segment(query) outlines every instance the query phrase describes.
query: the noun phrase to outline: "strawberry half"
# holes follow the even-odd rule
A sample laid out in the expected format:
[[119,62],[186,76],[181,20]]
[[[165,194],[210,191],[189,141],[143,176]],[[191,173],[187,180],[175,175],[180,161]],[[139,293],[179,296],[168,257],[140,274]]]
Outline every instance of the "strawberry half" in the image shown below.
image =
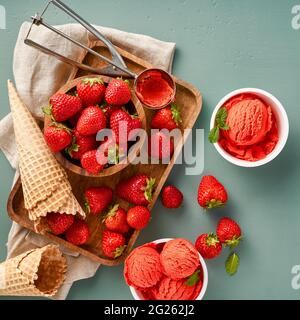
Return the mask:
[[228,197],[227,192],[223,185],[214,177],[212,176],[204,176],[201,181],[199,186],[198,193],[198,202],[201,207],[208,209],[224,206],[228,199]]

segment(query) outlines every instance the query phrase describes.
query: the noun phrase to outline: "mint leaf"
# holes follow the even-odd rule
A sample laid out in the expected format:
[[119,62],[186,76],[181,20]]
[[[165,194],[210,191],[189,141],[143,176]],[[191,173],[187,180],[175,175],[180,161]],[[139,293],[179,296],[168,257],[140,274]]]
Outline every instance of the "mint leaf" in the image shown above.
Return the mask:
[[[226,108],[224,107],[223,107],[219,109],[216,116],[216,122],[217,126],[221,128],[222,129],[229,126],[226,125],[226,121],[228,113]],[[226,130],[225,128],[224,130]]]
[[239,259],[238,255],[234,252],[230,254],[225,263],[226,271],[228,274],[232,276],[233,275],[236,273],[239,265]]
[[215,127],[212,129],[211,130],[209,134],[208,138],[210,142],[210,143],[214,143],[218,142],[219,138],[219,130],[220,130],[218,126],[216,127]]
[[200,270],[196,270],[189,278],[188,277],[185,283],[188,286],[193,286],[199,281],[200,277]]

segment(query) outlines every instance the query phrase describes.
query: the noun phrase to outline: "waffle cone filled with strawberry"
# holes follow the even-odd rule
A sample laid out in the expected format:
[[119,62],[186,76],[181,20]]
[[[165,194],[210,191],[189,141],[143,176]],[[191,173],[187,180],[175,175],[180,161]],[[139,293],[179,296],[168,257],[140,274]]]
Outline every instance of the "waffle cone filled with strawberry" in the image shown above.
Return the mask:
[[49,213],[54,212],[71,215],[84,218],[85,214],[74,196],[65,171],[58,163],[45,142],[42,132],[31,114],[20,98],[12,82],[8,80],[8,89],[17,147],[20,160],[19,165],[23,190],[25,207],[28,211],[30,220],[34,222],[35,226],[37,232],[43,233],[47,227],[44,217]]
[[34,249],[26,252],[18,256],[8,260],[0,264],[0,295],[13,296],[40,296],[49,297],[55,295],[65,279],[65,273],[67,269],[66,259],[62,255],[57,246],[49,245],[42,248]]

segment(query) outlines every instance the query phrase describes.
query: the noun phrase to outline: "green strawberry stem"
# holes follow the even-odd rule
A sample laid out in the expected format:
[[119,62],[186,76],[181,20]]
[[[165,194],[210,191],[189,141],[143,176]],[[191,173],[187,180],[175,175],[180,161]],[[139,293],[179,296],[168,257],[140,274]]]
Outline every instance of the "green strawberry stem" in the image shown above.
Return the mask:
[[172,103],[171,105],[172,117],[174,121],[176,124],[177,125],[182,122],[181,115],[179,108],[176,104]]
[[80,146],[77,144],[76,143],[76,137],[74,136],[73,135],[72,142],[71,146],[67,147],[65,150],[65,151],[72,159],[72,152],[78,152],[80,150]]
[[152,199],[153,193],[153,189],[156,181],[155,178],[149,178],[151,179],[147,179],[147,184],[145,188],[144,194],[146,199],[150,202]]
[[115,204],[114,206],[110,206],[109,210],[108,210],[107,214],[105,214],[102,220],[102,222],[106,222],[105,221],[108,217],[112,217],[115,216],[116,213],[119,208],[119,204]]
[[206,209],[219,208],[224,206],[224,203],[222,201],[215,199],[213,199],[209,201],[206,204]]
[[219,241],[217,237],[217,236],[212,233],[211,233],[207,236],[206,240],[206,244],[209,246],[213,246],[215,247],[218,242],[219,244]]
[[234,236],[231,240],[226,240],[225,245],[225,246],[229,246],[230,248],[231,249],[232,249],[238,246],[240,242],[243,238],[242,236],[238,237]]
[[104,84],[103,80],[100,78],[86,78],[82,80],[83,85],[84,84],[88,84],[92,85],[97,84]]
[[121,246],[117,248],[114,252],[114,258],[116,258],[120,257],[123,253],[125,249],[127,246],[125,245],[123,246]]

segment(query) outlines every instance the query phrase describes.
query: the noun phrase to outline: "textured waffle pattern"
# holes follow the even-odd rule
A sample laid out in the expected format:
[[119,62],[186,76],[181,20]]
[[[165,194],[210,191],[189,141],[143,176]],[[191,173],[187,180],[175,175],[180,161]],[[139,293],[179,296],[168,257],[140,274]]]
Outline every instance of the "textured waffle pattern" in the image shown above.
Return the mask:
[[51,296],[55,295],[58,289],[62,284],[65,278],[65,273],[67,269],[66,260],[62,255],[57,246],[49,245],[43,248],[31,250],[12,259],[10,259],[0,265],[1,270],[5,270],[2,274],[2,285],[0,288],[0,295],[27,296]]
[[20,157],[20,162],[19,164],[23,190],[25,206],[29,213],[29,217],[34,223],[37,231],[43,233],[41,226],[45,226],[44,222],[40,227],[41,218],[45,217],[49,212],[57,212],[70,214],[74,215],[78,214],[85,219],[85,214],[74,196],[65,171],[58,163],[46,144],[42,133],[36,122],[26,107],[21,100],[13,85],[9,80],[8,88],[18,152]]
[[49,197],[58,187],[64,176],[64,171],[58,163],[46,144],[42,133],[36,122],[26,107],[22,102],[12,84],[8,83],[10,103],[13,117],[15,135],[20,159],[20,169],[23,186],[25,205],[26,209],[31,209],[35,207],[37,203]]

